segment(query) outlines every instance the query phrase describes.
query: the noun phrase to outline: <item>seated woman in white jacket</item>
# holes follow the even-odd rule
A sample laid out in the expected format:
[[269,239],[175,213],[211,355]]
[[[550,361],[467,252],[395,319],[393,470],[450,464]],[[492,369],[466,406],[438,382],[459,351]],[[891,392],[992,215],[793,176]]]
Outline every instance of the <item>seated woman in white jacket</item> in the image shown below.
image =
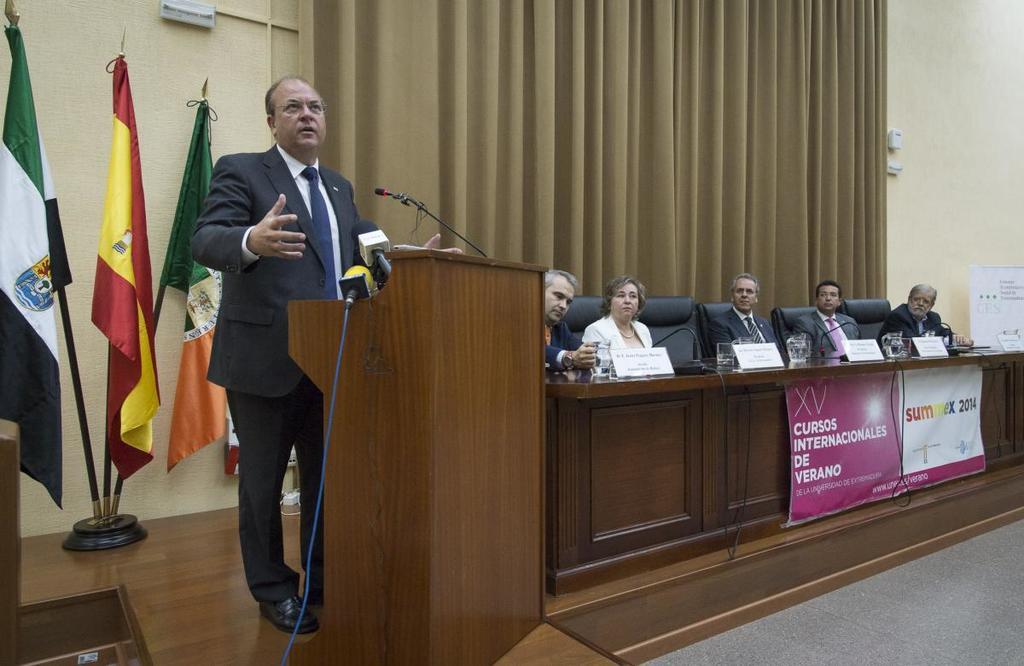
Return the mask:
[[603,318],[587,326],[583,335],[583,342],[609,343],[610,348],[651,347],[653,342],[648,327],[637,320],[646,303],[646,290],[642,283],[632,276],[624,275],[612,279],[605,285],[602,304],[600,308]]

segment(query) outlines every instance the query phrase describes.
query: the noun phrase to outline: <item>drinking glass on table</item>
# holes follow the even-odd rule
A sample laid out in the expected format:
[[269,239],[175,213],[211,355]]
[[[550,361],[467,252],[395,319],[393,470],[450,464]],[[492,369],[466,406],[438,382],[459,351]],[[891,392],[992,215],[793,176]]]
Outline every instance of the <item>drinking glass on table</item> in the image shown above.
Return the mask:
[[810,348],[809,339],[806,333],[797,333],[790,336],[786,341],[787,352],[792,363],[802,363],[806,362],[810,354]]
[[610,352],[610,343],[606,341],[597,342],[596,357],[596,363],[593,372],[594,376],[599,377],[610,377],[612,366],[612,362]]
[[903,339],[901,333],[890,333],[882,336],[882,345],[886,358],[893,359],[903,357],[904,345]]
[[717,343],[716,352],[716,361],[718,366],[724,368],[732,368],[735,364],[735,354],[733,346],[733,343],[726,342]]

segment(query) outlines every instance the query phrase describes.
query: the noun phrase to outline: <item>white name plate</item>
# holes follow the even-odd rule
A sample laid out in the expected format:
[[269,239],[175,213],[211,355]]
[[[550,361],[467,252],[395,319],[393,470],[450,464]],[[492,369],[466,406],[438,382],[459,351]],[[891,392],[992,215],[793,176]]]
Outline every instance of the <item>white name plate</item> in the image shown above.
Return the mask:
[[942,336],[925,336],[923,337],[916,337],[912,338],[914,347],[917,349],[918,353],[921,358],[937,358],[948,357],[948,353]]
[[666,349],[662,347],[638,349],[629,348],[621,349],[611,349],[610,352],[617,378],[645,377],[656,376],[674,376],[674,371]]
[[853,362],[872,361],[883,361],[884,359],[880,348],[875,339],[845,339],[845,345],[846,355],[849,361]]
[[738,365],[743,370],[756,369],[779,368],[785,367],[777,346],[773,343],[755,343],[751,344],[734,344],[733,348]]
[[1019,335],[1007,334],[999,334],[997,337],[1003,351],[1024,351],[1024,346]]

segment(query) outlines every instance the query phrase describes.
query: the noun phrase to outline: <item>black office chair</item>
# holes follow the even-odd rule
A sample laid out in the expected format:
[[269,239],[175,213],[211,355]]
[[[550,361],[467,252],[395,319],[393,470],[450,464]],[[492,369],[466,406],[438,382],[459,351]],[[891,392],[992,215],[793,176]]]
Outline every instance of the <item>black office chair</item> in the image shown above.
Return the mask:
[[[801,307],[777,307],[771,311],[771,322],[777,339],[784,346],[786,341],[793,333],[793,329],[795,321],[806,314],[812,313],[816,310],[816,306],[803,306]],[[815,341],[811,341],[812,346]]]
[[721,302],[717,303],[704,303],[697,305],[700,316],[703,335],[702,342],[706,351],[710,356],[714,356],[716,351],[715,346],[711,341],[710,322],[714,319],[723,316],[731,310],[734,305],[730,302]]
[[649,327],[653,343],[657,346],[665,347],[674,367],[684,362],[701,358],[703,354],[703,332],[695,302],[691,296],[648,297],[644,310],[640,315],[639,320]]
[[588,325],[602,318],[600,307],[603,298],[599,296],[576,296],[563,319],[573,334],[581,337],[584,331]]
[[888,299],[846,299],[841,305],[839,311],[853,318],[857,323],[860,329],[862,339],[877,339],[885,319],[891,313],[891,307]]

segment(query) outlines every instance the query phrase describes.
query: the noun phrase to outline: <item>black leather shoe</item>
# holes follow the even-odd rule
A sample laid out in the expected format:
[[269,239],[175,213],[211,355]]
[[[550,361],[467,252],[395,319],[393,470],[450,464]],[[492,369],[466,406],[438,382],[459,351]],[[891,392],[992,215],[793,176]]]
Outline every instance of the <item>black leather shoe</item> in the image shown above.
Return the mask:
[[[279,630],[290,633],[295,629],[302,607],[302,599],[296,595],[278,602],[260,602],[260,613],[265,617]],[[308,605],[297,632],[301,634],[310,633],[319,629],[318,620]]]

